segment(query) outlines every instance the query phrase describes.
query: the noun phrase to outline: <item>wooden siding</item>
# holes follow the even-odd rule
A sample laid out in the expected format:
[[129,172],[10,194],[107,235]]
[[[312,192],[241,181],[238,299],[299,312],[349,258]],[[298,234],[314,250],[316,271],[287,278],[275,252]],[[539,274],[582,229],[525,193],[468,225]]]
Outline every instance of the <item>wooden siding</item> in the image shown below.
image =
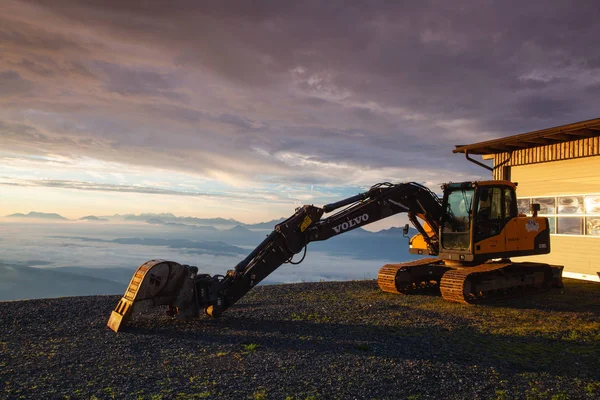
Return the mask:
[[535,261],[564,266],[564,271],[579,274],[588,275],[591,280],[596,280],[600,271],[600,256],[597,249],[600,242],[600,238],[596,237],[566,236],[561,236],[551,235],[551,253],[546,255],[514,258],[514,261]]
[[557,195],[570,195],[592,193],[600,193],[600,156],[595,156],[547,163],[527,165],[511,167],[511,181],[518,183],[517,190],[517,197],[537,197]]
[[[517,191],[517,197],[539,197],[559,195],[571,195],[593,193],[600,193],[600,156],[577,158],[567,160],[511,167],[512,182],[518,182]],[[597,277],[600,270],[600,252],[597,248],[600,244],[600,237],[582,236],[571,236],[551,235],[551,251],[550,255],[522,258],[546,262],[551,264],[564,265],[566,272],[574,273]]]
[[558,143],[516,150],[509,152],[499,153],[494,155],[494,165],[498,167],[493,172],[494,179],[506,179],[507,169],[500,167],[500,165],[510,167],[533,164],[595,156],[600,155],[600,137],[596,136]]

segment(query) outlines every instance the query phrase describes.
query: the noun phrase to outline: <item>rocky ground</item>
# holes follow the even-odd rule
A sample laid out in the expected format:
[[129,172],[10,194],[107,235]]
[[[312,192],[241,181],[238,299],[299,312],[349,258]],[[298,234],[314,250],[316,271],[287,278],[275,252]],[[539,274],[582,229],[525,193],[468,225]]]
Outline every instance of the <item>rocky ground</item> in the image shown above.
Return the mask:
[[451,304],[434,295],[400,296],[380,292],[375,281],[307,283],[258,287],[218,320],[202,319],[187,322],[175,321],[158,312],[137,318],[128,330],[116,334],[105,327],[109,314],[121,296],[95,296],[8,302],[0,302],[0,398],[186,399],[191,398],[276,399],[600,399],[600,285],[566,280],[566,287],[522,298],[475,306]]

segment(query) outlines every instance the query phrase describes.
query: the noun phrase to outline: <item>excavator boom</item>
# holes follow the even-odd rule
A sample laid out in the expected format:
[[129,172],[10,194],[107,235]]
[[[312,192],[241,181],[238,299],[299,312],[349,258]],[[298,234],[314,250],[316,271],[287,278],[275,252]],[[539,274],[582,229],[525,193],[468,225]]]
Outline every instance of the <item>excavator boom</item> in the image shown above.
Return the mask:
[[[243,260],[224,275],[198,274],[198,268],[163,260],[152,260],[140,266],[134,275],[124,295],[111,315],[107,325],[116,332],[128,323],[132,315],[153,306],[166,305],[170,308],[168,313],[179,318],[188,318],[205,313],[213,317],[217,317],[280,266],[285,263],[294,263],[291,257],[304,250],[311,241],[322,241],[395,214],[406,212],[413,224],[423,236],[430,254],[436,255],[440,249],[437,234],[444,209],[438,196],[422,185],[410,182],[397,184],[381,183],[373,186],[368,191],[320,208],[312,205],[306,205],[297,209],[291,217],[276,226],[272,233]],[[320,217],[337,210],[335,214],[323,219]]]

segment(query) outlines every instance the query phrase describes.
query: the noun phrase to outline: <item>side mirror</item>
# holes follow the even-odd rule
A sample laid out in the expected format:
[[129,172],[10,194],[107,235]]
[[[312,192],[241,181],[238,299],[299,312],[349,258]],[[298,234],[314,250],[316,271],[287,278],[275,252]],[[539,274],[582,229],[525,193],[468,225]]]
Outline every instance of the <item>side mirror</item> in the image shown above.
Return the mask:
[[530,205],[530,210],[532,214],[533,217],[537,217],[537,215],[540,210],[540,204],[538,203],[534,203]]
[[403,236],[407,238],[408,238],[409,226],[409,224],[405,224],[403,228]]

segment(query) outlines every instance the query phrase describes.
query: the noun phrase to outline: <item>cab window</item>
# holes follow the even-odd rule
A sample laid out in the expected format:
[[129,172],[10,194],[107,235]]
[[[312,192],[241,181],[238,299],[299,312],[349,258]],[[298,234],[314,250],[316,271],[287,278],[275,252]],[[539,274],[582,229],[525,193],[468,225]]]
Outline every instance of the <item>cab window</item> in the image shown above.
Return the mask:
[[510,188],[504,188],[504,200],[505,220],[509,220],[518,216],[518,211],[516,205],[516,199],[514,196],[514,191]]
[[510,213],[512,201],[512,193],[509,189],[508,197],[505,189],[498,187],[480,187],[478,194],[478,200],[476,212],[476,217],[475,236],[474,241],[477,242],[490,237],[498,235],[502,230],[506,222],[506,209]]
[[442,247],[446,249],[457,250],[469,250],[472,205],[474,193],[472,188],[454,190],[448,194],[446,202],[446,214],[443,226],[442,243]]

